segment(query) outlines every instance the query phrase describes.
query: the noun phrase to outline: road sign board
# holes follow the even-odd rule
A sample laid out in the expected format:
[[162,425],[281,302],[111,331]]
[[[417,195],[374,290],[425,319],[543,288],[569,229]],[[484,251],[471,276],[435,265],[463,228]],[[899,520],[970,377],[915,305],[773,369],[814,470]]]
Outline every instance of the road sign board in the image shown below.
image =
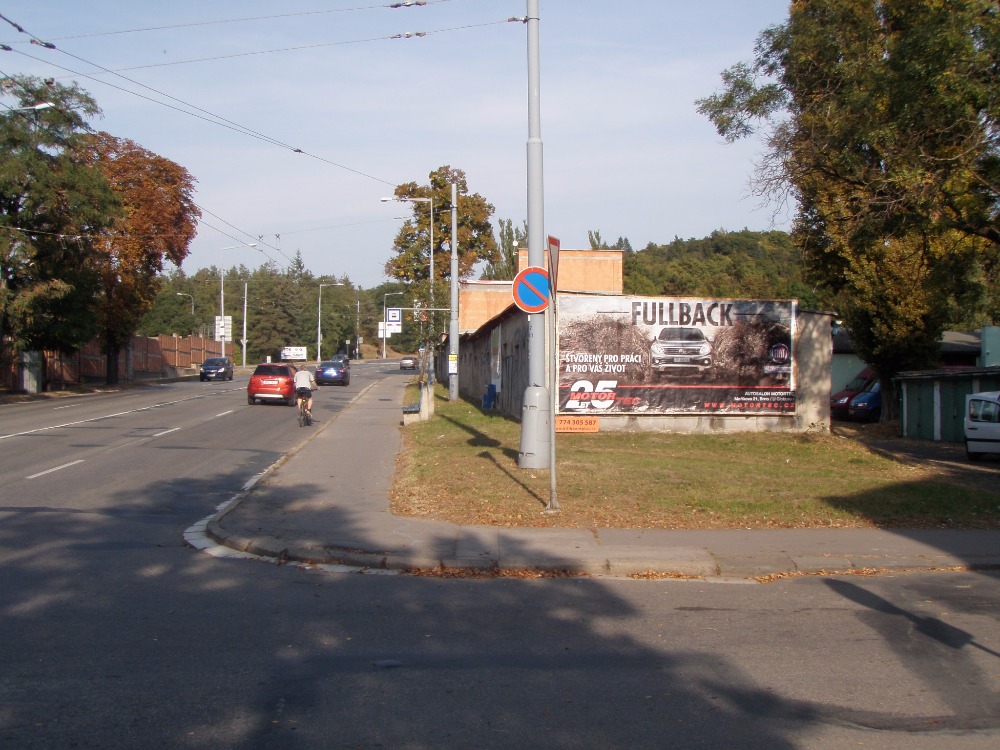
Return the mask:
[[548,249],[548,267],[550,274],[552,288],[558,289],[558,264],[561,241],[557,238],[550,235],[547,237]]
[[224,317],[216,315],[215,318],[215,341],[232,341],[232,316],[227,316]]
[[512,293],[515,304],[523,311],[529,313],[536,313],[544,311],[549,303],[550,294],[549,275],[546,269],[536,266],[528,266],[517,274],[512,285]]
[[386,312],[386,318],[387,322],[394,323],[402,321],[401,308],[389,308]]

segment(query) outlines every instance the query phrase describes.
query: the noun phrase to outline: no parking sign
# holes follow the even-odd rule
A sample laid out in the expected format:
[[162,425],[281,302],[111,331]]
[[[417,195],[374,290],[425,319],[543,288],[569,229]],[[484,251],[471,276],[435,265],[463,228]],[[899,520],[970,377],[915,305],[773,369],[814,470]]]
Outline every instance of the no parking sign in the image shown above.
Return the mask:
[[525,268],[516,275],[512,285],[512,293],[514,302],[518,308],[527,313],[538,313],[543,311],[548,307],[550,296],[549,274],[546,269],[536,266],[530,266]]

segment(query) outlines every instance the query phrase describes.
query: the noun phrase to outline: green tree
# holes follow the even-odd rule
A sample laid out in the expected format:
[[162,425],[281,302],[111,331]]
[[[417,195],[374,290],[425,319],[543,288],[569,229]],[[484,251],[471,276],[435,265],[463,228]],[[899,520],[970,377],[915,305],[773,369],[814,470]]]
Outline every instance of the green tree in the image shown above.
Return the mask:
[[107,355],[107,383],[118,383],[118,361],[120,349],[130,341],[142,318],[151,308],[160,284],[160,275],[166,261],[178,267],[187,255],[201,213],[193,201],[194,179],[183,167],[132,142],[101,132],[85,138],[85,152],[90,164],[104,176],[124,210],[110,227],[105,228],[95,246],[95,265],[100,281],[98,315],[104,351]]
[[[77,86],[43,82],[33,77],[15,76],[0,79],[0,97],[12,98],[11,111],[0,117],[0,318],[0,342],[12,341],[15,348],[75,350],[93,338],[97,330],[96,303],[99,282],[95,261],[95,240],[120,212],[113,194],[102,174],[88,166],[84,157],[84,138],[89,129],[85,118],[100,114],[95,101]],[[17,110],[38,105],[46,106],[28,111]]]
[[588,238],[591,249],[595,250],[606,249],[610,249],[610,247],[603,239],[599,230],[588,230]]
[[497,248],[490,220],[495,208],[477,193],[470,195],[465,172],[445,165],[430,173],[428,186],[419,186],[414,182],[399,185],[393,192],[398,199],[420,198],[433,200],[434,213],[433,248],[430,241],[431,218],[430,203],[423,201],[413,201],[413,218],[404,223],[395,239],[393,249],[394,255],[385,265],[386,275],[407,285],[415,297],[428,307],[431,302],[429,252],[433,253],[435,306],[441,308],[447,306],[448,285],[442,282],[450,280],[451,232],[451,184],[457,185],[457,231],[459,278],[468,278],[478,261],[496,259]]
[[995,3],[984,0],[816,0],[791,4],[788,22],[761,33],[753,63],[741,63],[723,73],[724,91],[697,103],[728,141],[743,137],[763,126],[769,149],[759,167],[757,190],[777,198],[789,191],[799,202],[793,237],[804,252],[810,278],[834,294],[861,356],[877,370],[886,391],[887,419],[894,404],[890,378],[896,371],[933,365],[944,326],[971,303],[983,311],[996,308],[989,298],[997,289],[985,282],[1000,272],[998,198],[1000,194],[1000,15]]
[[514,227],[511,219],[500,219],[498,229],[498,235],[499,241],[495,257],[486,258],[486,266],[482,278],[490,280],[513,280],[517,273],[518,267],[518,247],[526,247],[527,239],[527,225],[525,220],[520,227]]

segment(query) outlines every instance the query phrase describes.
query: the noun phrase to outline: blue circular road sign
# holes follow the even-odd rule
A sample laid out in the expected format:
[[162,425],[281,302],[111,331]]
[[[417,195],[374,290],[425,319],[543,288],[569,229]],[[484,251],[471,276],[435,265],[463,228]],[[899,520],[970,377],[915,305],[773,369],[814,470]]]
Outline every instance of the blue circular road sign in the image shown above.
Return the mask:
[[513,300],[520,309],[528,313],[536,313],[544,311],[548,307],[550,295],[549,273],[543,268],[536,266],[529,266],[518,273],[513,282],[512,288]]

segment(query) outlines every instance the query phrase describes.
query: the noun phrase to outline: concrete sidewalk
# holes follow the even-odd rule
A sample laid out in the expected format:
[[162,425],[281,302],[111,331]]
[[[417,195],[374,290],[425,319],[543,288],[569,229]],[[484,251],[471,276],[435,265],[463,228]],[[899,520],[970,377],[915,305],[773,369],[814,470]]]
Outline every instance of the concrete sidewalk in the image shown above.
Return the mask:
[[647,574],[710,579],[752,579],[764,576],[828,572],[929,570],[947,568],[1000,568],[1000,531],[836,529],[810,529],[674,531],[666,530],[501,528],[469,526],[393,516],[388,497],[400,443],[402,391],[407,378],[389,376],[370,385],[339,415],[316,409],[318,419],[311,437],[194,532],[234,550],[291,561],[401,570],[419,568],[521,569],[605,577],[624,577]]

